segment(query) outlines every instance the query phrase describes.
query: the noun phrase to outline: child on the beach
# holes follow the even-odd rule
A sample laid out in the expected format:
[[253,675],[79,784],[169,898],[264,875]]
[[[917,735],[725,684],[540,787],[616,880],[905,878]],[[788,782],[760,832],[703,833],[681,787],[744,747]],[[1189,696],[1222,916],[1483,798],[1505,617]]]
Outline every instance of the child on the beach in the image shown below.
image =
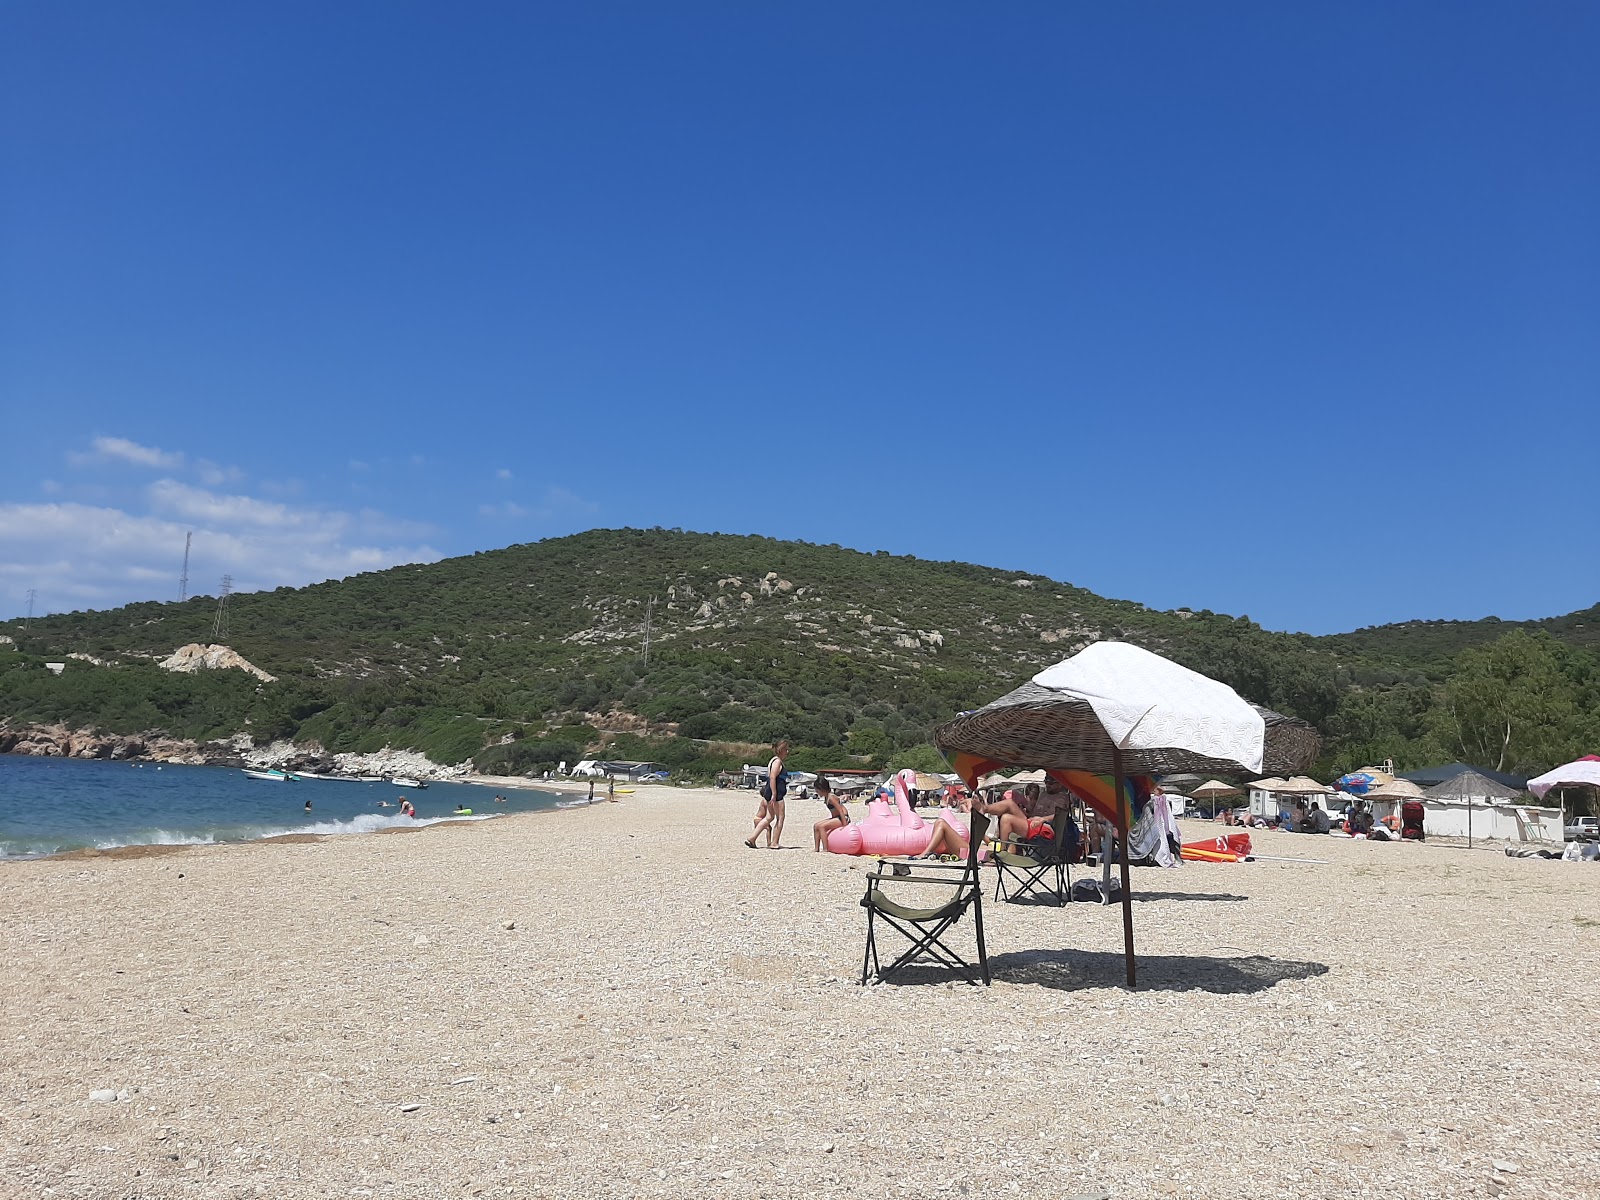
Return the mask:
[[818,775],[816,785],[819,797],[827,807],[829,815],[814,824],[814,852],[820,852],[827,837],[834,830],[848,826],[850,822],[848,814],[843,804],[832,792],[831,784],[825,776]]

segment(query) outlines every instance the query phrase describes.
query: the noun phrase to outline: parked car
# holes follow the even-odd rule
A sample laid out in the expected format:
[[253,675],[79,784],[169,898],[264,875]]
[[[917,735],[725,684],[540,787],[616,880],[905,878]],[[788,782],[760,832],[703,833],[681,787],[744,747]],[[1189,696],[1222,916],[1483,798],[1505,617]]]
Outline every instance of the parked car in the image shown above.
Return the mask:
[[1565,827],[1565,841],[1600,841],[1600,817],[1592,816],[1580,816],[1573,818],[1573,823]]

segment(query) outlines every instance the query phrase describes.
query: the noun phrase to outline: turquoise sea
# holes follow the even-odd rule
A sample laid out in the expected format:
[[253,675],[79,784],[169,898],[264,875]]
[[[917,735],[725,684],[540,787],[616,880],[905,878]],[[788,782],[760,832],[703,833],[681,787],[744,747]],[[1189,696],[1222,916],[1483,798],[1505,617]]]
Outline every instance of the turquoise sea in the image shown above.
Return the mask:
[[[334,835],[367,833],[391,827],[423,825],[451,819],[457,805],[474,810],[472,820],[492,820],[507,813],[543,810],[586,803],[582,797],[530,790],[502,791],[507,803],[493,803],[494,787],[434,782],[424,790],[402,789],[392,784],[315,780],[271,782],[249,780],[238,768],[193,767],[0,755],[0,859],[35,857],[84,848],[106,849],[127,845],[241,842],[290,833]],[[418,818],[400,817],[394,807],[379,808],[380,800],[395,805],[400,797],[412,799]]]

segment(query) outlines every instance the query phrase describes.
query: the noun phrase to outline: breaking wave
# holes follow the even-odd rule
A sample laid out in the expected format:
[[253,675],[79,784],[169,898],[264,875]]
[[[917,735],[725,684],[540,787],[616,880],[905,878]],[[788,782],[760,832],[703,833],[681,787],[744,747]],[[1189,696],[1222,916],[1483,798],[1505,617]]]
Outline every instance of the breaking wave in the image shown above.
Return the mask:
[[129,846],[180,846],[242,843],[289,835],[339,836],[375,833],[386,829],[417,828],[448,822],[476,822],[496,819],[501,813],[450,814],[414,818],[382,813],[363,813],[346,820],[325,820],[286,824],[239,826],[198,833],[160,829],[132,830],[123,835],[79,841],[68,838],[22,838],[0,839],[0,860],[38,858],[82,849],[111,850]]

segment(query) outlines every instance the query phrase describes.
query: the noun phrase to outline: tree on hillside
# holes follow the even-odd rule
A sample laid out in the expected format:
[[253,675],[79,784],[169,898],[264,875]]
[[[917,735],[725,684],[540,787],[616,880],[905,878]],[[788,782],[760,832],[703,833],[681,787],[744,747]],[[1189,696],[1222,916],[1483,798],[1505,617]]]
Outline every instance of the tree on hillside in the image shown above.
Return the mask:
[[1546,633],[1517,630],[1486,646],[1462,651],[1456,671],[1446,683],[1444,702],[1435,712],[1434,731],[1447,750],[1465,761],[1504,770],[1541,770],[1574,755],[1583,737],[1579,707],[1590,665],[1586,656],[1561,646]]

